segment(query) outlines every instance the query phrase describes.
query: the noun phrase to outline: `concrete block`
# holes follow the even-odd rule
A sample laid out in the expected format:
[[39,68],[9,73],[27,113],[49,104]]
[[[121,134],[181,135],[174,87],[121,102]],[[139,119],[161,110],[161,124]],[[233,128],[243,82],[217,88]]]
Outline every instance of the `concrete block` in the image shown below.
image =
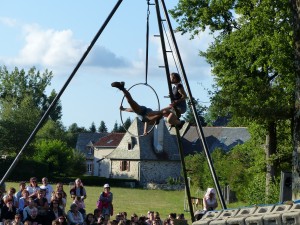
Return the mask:
[[227,222],[225,221],[229,220],[227,219],[233,217],[238,213],[239,209],[233,209],[229,210],[223,210],[221,214],[215,219],[208,224],[211,225],[227,225]]
[[245,225],[245,219],[250,216],[256,211],[257,207],[251,207],[247,208],[241,208],[235,216],[234,218],[228,218],[226,222],[228,223],[226,224],[235,225]]
[[223,211],[207,211],[204,215],[201,220],[194,222],[193,225],[209,225],[211,221],[212,221],[219,217],[222,212]]
[[300,223],[300,204],[293,204],[289,211],[282,214],[282,224],[287,225],[285,224],[294,225],[299,225]]
[[283,213],[288,211],[291,207],[291,205],[275,205],[274,209],[268,214],[267,213],[264,217],[263,215],[263,221],[265,225],[281,225],[283,224],[282,219],[282,215]]
[[247,217],[245,220],[245,224],[248,225],[263,225],[263,216],[270,213],[274,208],[274,205],[269,205],[271,206],[262,206],[258,207],[256,211],[254,212],[252,216]]

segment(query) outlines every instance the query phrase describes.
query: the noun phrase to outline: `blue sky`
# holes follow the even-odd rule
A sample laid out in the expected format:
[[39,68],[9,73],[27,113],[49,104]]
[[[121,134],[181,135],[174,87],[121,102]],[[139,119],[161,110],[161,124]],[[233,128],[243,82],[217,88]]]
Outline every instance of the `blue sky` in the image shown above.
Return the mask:
[[[45,1],[35,1],[31,0],[21,1],[12,0],[2,2],[0,10],[0,31],[1,35],[0,50],[0,66],[4,65],[11,69],[15,67],[27,69],[34,66],[41,71],[47,69],[53,72],[54,77],[48,91],[54,89],[59,92],[115,4],[118,0],[84,1],[59,0]],[[126,87],[145,82],[145,47],[147,4],[147,0],[124,0],[71,82],[61,97],[61,101],[63,108],[63,124],[67,127],[73,123],[89,128],[93,121],[97,127],[103,119],[110,131],[115,122],[121,123],[119,107],[123,96],[121,92],[109,85],[114,81],[126,81]],[[189,35],[181,35],[176,33],[175,35],[193,97],[198,99],[207,105],[209,100],[207,90],[211,88],[212,82],[211,69],[204,59],[198,56],[200,50],[205,50],[213,38],[207,33],[203,33],[191,41]],[[158,96],[161,108],[167,106],[171,101],[167,98],[163,98],[169,93],[164,69],[158,67],[164,64],[161,52],[160,40],[153,35],[158,34],[155,6],[150,6],[150,27],[148,84],[154,88]],[[156,108],[158,104],[154,93],[145,86],[136,86],[132,91],[132,95],[141,105]],[[177,71],[170,54],[169,56],[170,72]],[[171,9],[176,5],[177,1],[166,1],[167,8]],[[122,114],[123,120],[129,117],[134,118],[128,114]],[[176,28],[176,23],[172,19],[172,27]]]

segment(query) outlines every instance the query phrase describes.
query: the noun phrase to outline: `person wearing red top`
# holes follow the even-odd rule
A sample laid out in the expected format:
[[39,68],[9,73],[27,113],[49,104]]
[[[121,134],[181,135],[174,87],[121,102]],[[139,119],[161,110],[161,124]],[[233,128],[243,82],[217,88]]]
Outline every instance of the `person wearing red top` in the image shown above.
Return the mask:
[[113,207],[112,203],[113,199],[113,194],[114,193],[110,192],[110,188],[109,184],[105,184],[104,186],[104,190],[101,194],[99,198],[97,206],[101,213],[101,215],[106,219],[104,220],[109,220],[110,216],[114,215],[113,214]]

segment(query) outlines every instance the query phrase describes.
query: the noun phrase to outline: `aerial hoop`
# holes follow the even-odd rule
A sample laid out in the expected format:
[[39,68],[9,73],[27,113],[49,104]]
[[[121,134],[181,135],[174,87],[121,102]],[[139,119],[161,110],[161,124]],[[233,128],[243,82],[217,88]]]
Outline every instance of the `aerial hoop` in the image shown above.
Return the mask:
[[[130,92],[131,89],[139,85],[143,85],[149,88],[155,95],[157,102],[157,110],[160,110],[160,103],[159,98],[156,92],[153,87],[146,83],[139,83],[135,84],[126,90],[128,90]],[[140,135],[137,135],[132,133],[127,129],[126,128],[123,121],[123,117],[122,110],[120,110],[120,117],[122,125],[127,132],[132,136],[136,137],[140,137],[145,136],[144,134]],[[148,135],[154,128],[157,123],[156,123],[154,124],[153,124],[151,128],[147,132]],[[123,106],[124,98],[125,100],[125,95],[124,95],[121,101],[121,105],[119,106]]]

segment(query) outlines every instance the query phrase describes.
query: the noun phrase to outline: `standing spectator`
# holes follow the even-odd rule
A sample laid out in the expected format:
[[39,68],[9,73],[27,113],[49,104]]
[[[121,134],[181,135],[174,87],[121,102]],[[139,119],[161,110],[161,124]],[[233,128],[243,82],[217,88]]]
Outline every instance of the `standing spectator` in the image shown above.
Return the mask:
[[5,204],[8,200],[12,200],[13,205],[17,208],[18,208],[18,201],[16,197],[15,198],[16,189],[12,187],[11,187],[6,195],[4,195],[3,200]]
[[70,209],[67,214],[67,219],[70,225],[83,225],[84,220],[81,213],[78,210],[78,206],[74,203],[72,203],[70,207]]
[[110,192],[110,188],[109,184],[105,184],[104,186],[104,190],[101,194],[98,201],[97,206],[100,211],[102,216],[105,217],[105,220],[109,220],[110,216],[114,215],[113,214],[113,203],[112,205],[113,198],[113,194],[114,193]]
[[45,189],[46,193],[45,196],[48,202],[49,205],[51,201],[51,197],[53,190],[52,186],[48,183],[48,179],[47,177],[43,177],[42,180],[42,185],[40,187],[41,189]]
[[80,196],[82,199],[83,200],[87,197],[85,187],[84,189],[83,183],[82,183],[80,178],[77,178],[75,181],[75,185],[73,187],[70,191],[70,195],[74,201],[76,196]]
[[216,197],[216,192],[214,188],[208,188],[205,195],[204,194],[203,201],[203,206],[205,211],[211,211],[216,209],[218,205],[218,203]]
[[30,181],[29,185],[26,188],[26,189],[29,193],[29,197],[31,197],[36,198],[37,196],[37,191],[40,189],[37,183],[37,179],[36,177],[32,177],[31,176]]
[[21,181],[19,184],[19,190],[15,195],[15,197],[17,198],[18,202],[19,200],[22,196],[22,191],[26,189],[26,182],[25,181]]

